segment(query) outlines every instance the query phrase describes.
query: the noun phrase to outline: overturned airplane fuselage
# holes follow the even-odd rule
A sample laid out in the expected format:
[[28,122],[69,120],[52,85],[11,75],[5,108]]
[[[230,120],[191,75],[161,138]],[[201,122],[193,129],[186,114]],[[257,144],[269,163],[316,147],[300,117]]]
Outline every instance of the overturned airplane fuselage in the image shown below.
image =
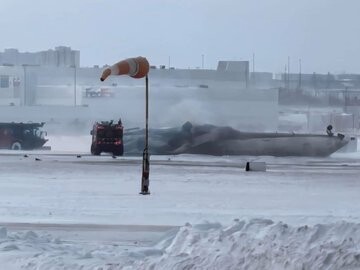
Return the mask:
[[[220,127],[212,125],[193,125],[187,121],[183,126],[178,128],[158,129],[151,129],[149,135],[150,154],[155,155],[190,154],[196,154],[215,155],[219,156],[226,155],[244,155],[257,156],[261,155],[278,156],[328,156],[347,144],[348,140],[342,134],[334,135],[299,134],[285,133],[263,133],[241,132],[230,127]],[[132,155],[136,155],[141,154],[144,147],[144,130],[134,130],[125,133],[124,137],[125,149],[125,154]]]

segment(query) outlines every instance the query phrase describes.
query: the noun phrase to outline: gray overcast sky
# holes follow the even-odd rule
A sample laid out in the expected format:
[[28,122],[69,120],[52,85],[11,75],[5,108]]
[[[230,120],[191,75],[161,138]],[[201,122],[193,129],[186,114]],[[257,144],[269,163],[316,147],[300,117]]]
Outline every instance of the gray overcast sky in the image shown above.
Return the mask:
[[251,60],[253,51],[255,55],[255,69],[261,71],[283,72],[288,55],[291,59],[291,71],[298,72],[298,58],[302,59],[304,72],[353,72],[360,73],[360,15],[360,0],[181,0],[37,0],[0,0],[0,52],[7,48],[17,48],[21,51],[36,51],[45,50],[60,45],[70,46],[74,49],[81,51],[81,66],[111,64],[124,58],[141,55],[146,56],[153,65],[167,64],[170,55],[171,66],[180,68],[201,67],[202,54],[204,55],[206,68],[216,68],[217,60]]

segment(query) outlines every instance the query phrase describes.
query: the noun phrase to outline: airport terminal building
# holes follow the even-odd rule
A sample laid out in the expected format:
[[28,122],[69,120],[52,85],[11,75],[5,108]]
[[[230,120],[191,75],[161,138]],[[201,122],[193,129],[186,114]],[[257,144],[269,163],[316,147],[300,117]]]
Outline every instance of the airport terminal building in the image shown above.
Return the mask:
[[[270,72],[250,72],[250,61],[219,61],[216,69],[177,69],[164,66],[151,66],[149,75],[150,81],[150,111],[155,123],[159,125],[181,124],[189,120],[201,123],[226,124],[249,130],[278,130],[278,120],[279,104],[288,97],[294,100],[301,100],[305,93],[323,100],[340,103],[348,98],[344,93],[345,88],[357,100],[358,92],[350,87],[356,88],[358,77],[335,76],[330,74],[274,74]],[[133,125],[141,125],[143,121],[144,93],[144,81],[124,76],[120,77],[112,76],[103,84],[99,79],[103,69],[97,66],[91,67],[80,67],[80,52],[64,46],[60,46],[53,49],[34,53],[20,52],[16,49],[7,49],[0,53],[0,99],[1,121],[47,121],[67,116],[83,120],[116,118],[120,115],[127,117]],[[357,104],[348,103],[348,112],[354,112],[352,107]],[[26,118],[31,114],[31,119]]]

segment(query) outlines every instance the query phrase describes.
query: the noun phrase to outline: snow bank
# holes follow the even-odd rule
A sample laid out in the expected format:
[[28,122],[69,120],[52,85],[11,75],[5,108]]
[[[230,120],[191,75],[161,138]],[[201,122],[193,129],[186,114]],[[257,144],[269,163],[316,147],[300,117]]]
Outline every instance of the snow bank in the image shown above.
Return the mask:
[[[83,243],[71,243],[57,239],[53,239],[48,235],[43,236],[32,232],[15,233],[11,234],[4,229],[1,230],[0,259],[3,265],[16,265],[20,268],[6,268],[13,269],[112,269],[240,269],[360,269],[360,224],[341,222],[324,225],[293,227],[281,222],[275,223],[271,220],[263,219],[253,219],[251,220],[235,220],[231,226],[225,227],[217,223],[207,223],[195,225],[187,224],[177,230],[169,232],[156,245],[147,248],[123,247],[116,245],[105,246],[101,244],[88,246]],[[7,253],[7,259],[4,263],[4,257]]]
[[254,219],[249,221],[243,221],[235,220],[233,225],[229,227],[222,227],[218,224],[205,224],[192,226],[188,224],[180,229],[172,238],[165,239],[159,246],[163,254],[156,258],[147,256],[142,262],[136,262],[136,269],[262,269],[360,269],[360,224],[342,222],[334,224],[296,227],[292,227],[281,222],[277,223],[264,219]]

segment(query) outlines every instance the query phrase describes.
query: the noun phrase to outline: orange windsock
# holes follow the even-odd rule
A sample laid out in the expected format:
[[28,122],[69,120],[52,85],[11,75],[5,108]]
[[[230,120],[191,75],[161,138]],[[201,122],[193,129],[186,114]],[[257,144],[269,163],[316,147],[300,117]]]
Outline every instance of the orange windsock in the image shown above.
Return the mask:
[[100,79],[102,81],[104,81],[108,76],[113,75],[128,75],[134,78],[142,78],[146,76],[148,74],[149,70],[149,63],[146,58],[142,57],[138,57],[134,58],[129,58],[121,61],[104,70]]

